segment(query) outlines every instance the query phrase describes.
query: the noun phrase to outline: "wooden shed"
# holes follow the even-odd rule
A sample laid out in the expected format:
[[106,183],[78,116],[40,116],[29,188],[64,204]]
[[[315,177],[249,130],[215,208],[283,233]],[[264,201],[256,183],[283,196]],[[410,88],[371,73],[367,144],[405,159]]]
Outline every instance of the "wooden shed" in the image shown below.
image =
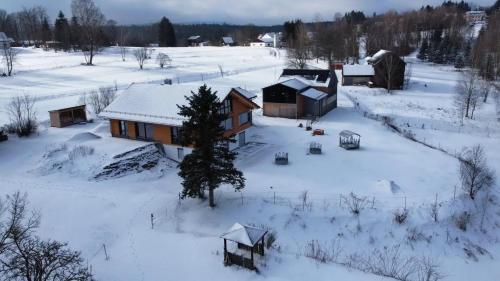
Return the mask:
[[77,105],[79,106],[68,107],[62,108],[49,111],[50,117],[51,127],[55,127],[60,128],[87,121],[86,110],[86,105]]

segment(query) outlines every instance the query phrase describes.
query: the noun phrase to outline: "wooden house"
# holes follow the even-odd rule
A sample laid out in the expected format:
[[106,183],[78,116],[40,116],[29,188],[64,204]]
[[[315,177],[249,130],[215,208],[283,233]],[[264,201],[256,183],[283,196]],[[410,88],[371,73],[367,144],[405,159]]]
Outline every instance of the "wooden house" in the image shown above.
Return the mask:
[[[184,96],[190,95],[191,91],[196,91],[200,85],[194,84],[161,85],[157,84],[134,84],[126,90],[99,115],[110,119],[110,130],[113,137],[125,138],[134,140],[156,142],[163,144],[168,157],[175,160],[182,160],[186,152],[190,154],[191,148],[181,147],[182,124],[186,119],[178,114],[179,110],[178,105],[184,105],[188,103]],[[223,111],[230,117],[221,124],[225,129],[226,136],[231,136],[237,141],[229,147],[233,149],[246,144],[247,140],[246,132],[252,125],[252,110],[260,107],[252,101],[254,94],[240,88],[230,88],[218,87],[211,90],[216,91],[219,98],[223,103]]]
[[264,116],[290,118],[305,118],[312,119],[320,117],[337,107],[337,87],[338,81],[335,73],[329,70],[313,70],[307,69],[303,70],[293,69],[285,69],[282,74],[279,83],[263,88],[263,112]]
[[370,58],[369,56],[366,60],[369,65],[373,66],[374,71],[374,75],[371,82],[372,82],[374,87],[388,88],[390,84],[391,90],[396,89],[402,89],[404,84],[404,80],[406,64],[398,55],[390,51],[380,50]]
[[209,42],[202,39],[202,37],[198,35],[194,35],[196,36],[190,36],[187,40],[188,46],[193,47],[197,47],[208,46],[209,44]]
[[49,111],[51,127],[55,127],[60,128],[76,124],[82,123],[87,121],[86,107],[83,103],[83,105],[69,106],[64,106],[60,108],[54,109]]
[[342,85],[346,86],[355,85],[370,85],[372,80],[375,73],[374,69],[372,65],[344,65],[342,68]]

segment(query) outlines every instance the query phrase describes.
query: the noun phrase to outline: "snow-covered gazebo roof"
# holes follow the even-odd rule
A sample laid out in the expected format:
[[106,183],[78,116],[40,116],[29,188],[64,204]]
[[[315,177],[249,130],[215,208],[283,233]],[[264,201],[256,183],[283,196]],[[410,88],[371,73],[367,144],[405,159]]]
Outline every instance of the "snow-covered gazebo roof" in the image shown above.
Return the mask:
[[229,230],[220,236],[221,238],[238,243],[251,247],[254,247],[264,236],[268,232],[265,230],[254,227],[242,225],[236,222]]

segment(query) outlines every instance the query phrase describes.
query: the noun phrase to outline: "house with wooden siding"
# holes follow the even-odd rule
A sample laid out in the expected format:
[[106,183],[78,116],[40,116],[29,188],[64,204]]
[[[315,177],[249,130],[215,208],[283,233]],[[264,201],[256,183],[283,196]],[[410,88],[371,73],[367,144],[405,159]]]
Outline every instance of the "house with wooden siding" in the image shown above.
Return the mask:
[[[185,96],[189,96],[192,91],[197,91],[200,85],[196,84],[165,85],[153,84],[134,84],[127,89],[112,103],[102,111],[100,116],[110,119],[110,130],[111,136],[141,141],[159,142],[164,145],[165,151],[168,157],[175,160],[182,160],[184,155],[191,152],[190,148],[181,146],[182,125],[185,117],[178,115],[179,110],[178,105],[188,105]],[[234,137],[237,143],[229,145],[232,149],[247,144],[247,131],[252,125],[252,110],[260,107],[252,101],[254,94],[240,88],[215,87],[211,90],[216,92],[223,105],[223,110],[230,117],[221,124],[226,130],[225,135]]]
[[272,117],[295,118],[297,119],[302,118],[312,119],[320,117],[337,107],[337,87],[338,81],[334,72],[329,70],[315,70],[307,69],[303,70],[293,69],[285,69],[282,74],[279,83],[263,88],[263,115]]
[[373,67],[374,71],[374,75],[371,81],[374,87],[388,88],[390,84],[391,90],[396,89],[403,89],[404,81],[406,64],[398,55],[393,52],[385,50],[380,50],[372,56],[366,58],[366,62]]
[[370,85],[372,80],[375,73],[373,66],[369,65],[344,65],[342,68],[342,85],[346,86],[355,85]]

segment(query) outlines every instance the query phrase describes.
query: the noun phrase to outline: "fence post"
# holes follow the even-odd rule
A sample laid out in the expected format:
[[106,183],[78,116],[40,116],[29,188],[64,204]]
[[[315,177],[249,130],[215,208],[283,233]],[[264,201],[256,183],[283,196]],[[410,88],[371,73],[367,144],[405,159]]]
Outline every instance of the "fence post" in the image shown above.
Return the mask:
[[106,247],[104,243],[103,242],[103,247],[105,255],[105,260],[109,261],[107,260],[109,260],[109,256],[108,256]]
[[152,212],[150,216],[151,218],[151,229],[154,229],[154,215]]
[[339,208],[343,207],[342,206],[342,194],[340,194],[339,197]]
[[241,196],[241,203],[243,206],[243,192],[240,192]]
[[372,201],[372,207],[370,208],[374,209],[375,197],[376,196],[373,196]]
[[407,209],[407,205],[406,196],[404,198],[404,209],[406,210]]
[[273,192],[273,204],[276,204],[276,192]]

